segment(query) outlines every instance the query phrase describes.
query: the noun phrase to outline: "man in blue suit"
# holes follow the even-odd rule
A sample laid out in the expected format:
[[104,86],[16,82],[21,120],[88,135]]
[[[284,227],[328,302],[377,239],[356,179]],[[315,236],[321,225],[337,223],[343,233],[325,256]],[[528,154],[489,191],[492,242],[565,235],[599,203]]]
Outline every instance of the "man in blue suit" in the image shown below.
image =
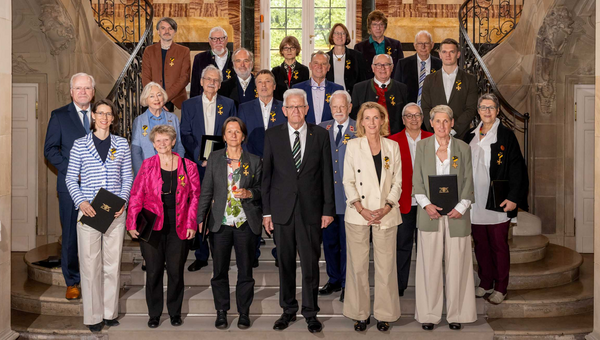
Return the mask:
[[309,108],[306,118],[306,122],[318,125],[322,122],[332,119],[331,111],[329,105],[331,95],[338,90],[343,90],[342,86],[326,80],[326,75],[330,68],[329,59],[329,55],[322,51],[312,53],[309,65],[311,72],[311,79],[294,85],[293,87],[306,91]]
[[[185,150],[185,157],[193,161],[197,164],[201,181],[203,179],[206,167],[206,160],[202,160],[201,149],[202,136],[207,135],[222,136],[222,127],[225,120],[229,117],[236,115],[236,109],[233,101],[217,94],[222,82],[222,74],[216,66],[208,65],[203,71],[201,77],[201,84],[204,90],[201,96],[194,97],[183,102],[182,109],[182,117],[180,129],[182,143]],[[209,253],[208,244],[205,239],[201,244],[200,248],[195,251],[196,259],[188,268],[189,271],[196,271],[207,265]],[[196,236],[202,238],[202,236],[199,232]]]
[[95,81],[93,77],[84,73],[77,73],[70,78],[70,93],[73,101],[69,104],[53,111],[48,125],[44,148],[44,156],[57,170],[57,189],[59,200],[59,207],[62,232],[61,266],[67,287],[66,298],[71,300],[80,298],[80,279],[78,255],[76,222],[77,214],[74,203],[67,189],[65,180],[71,149],[75,140],[84,136],[90,132],[90,123],[91,119],[90,103],[95,93]]
[[326,263],[326,268],[329,280],[319,291],[319,295],[327,295],[341,290],[340,301],[344,301],[346,269],[346,240],[344,219],[346,204],[346,198],[342,182],[343,176],[344,160],[347,142],[355,137],[356,121],[348,117],[352,109],[351,97],[345,90],[338,90],[331,95],[330,106],[333,119],[323,122],[319,125],[328,131],[331,147],[333,168],[336,214],[333,221],[328,228],[323,229],[323,246]]

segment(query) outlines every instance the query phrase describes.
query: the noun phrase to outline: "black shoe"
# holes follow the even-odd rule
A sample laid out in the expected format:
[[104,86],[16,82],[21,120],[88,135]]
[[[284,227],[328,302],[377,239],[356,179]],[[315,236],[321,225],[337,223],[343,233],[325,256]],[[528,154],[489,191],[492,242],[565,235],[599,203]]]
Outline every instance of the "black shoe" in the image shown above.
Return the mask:
[[208,262],[206,261],[196,260],[188,267],[188,271],[193,272],[199,270],[204,267],[208,265]]
[[240,314],[238,320],[238,328],[242,329],[246,329],[250,327],[250,320],[248,314]]
[[170,321],[172,326],[181,326],[182,324],[182,320],[181,316],[177,315],[178,316],[174,316],[170,317]]
[[265,245],[266,243],[266,242],[262,236],[260,239],[260,245]]
[[388,322],[380,321],[378,321],[377,324],[377,329],[382,332],[388,331],[390,326]]
[[337,292],[341,290],[342,288],[341,283],[333,284],[328,282],[318,291],[319,295],[329,295],[333,293],[333,292]]
[[279,267],[278,260],[276,257],[275,262],[275,266],[278,267]]
[[254,261],[253,266],[253,268],[255,268],[259,267],[259,261],[257,257]]
[[289,325],[290,322],[296,321],[296,315],[294,314],[289,314],[283,313],[279,319],[275,321],[273,328],[275,330],[282,330],[286,329]]
[[141,271],[146,271],[146,265],[144,260],[142,263],[141,269],[143,270]]
[[104,324],[107,326],[112,327],[121,325],[120,324],[116,317],[115,319],[110,320],[104,319]]
[[450,323],[449,326],[450,329],[455,330],[460,330],[462,327],[461,323]]
[[104,322],[102,322],[92,325],[88,325],[89,330],[94,333],[96,333],[101,332],[104,326]]
[[151,328],[157,328],[159,325],[160,321],[160,317],[150,317],[149,321],[148,322],[148,327]]
[[404,289],[400,289],[399,292],[399,296],[402,297],[404,296],[404,292],[405,290]]
[[425,330],[432,331],[434,328],[434,324],[430,323],[423,323],[422,325],[422,329]]
[[317,333],[322,331],[322,323],[315,317],[309,317],[307,318],[306,319],[307,325],[307,329],[312,333]]
[[217,317],[215,323],[215,327],[219,329],[223,329],[227,327],[228,325],[227,316],[227,312],[225,311],[220,310],[218,311],[217,312]]
[[370,322],[370,318],[369,318],[366,320],[355,321],[354,328],[355,331],[357,331],[361,332],[366,330],[368,324],[369,326]]
[[343,287],[341,291],[341,292],[340,296],[339,301],[343,303],[344,302],[345,294],[345,288]]

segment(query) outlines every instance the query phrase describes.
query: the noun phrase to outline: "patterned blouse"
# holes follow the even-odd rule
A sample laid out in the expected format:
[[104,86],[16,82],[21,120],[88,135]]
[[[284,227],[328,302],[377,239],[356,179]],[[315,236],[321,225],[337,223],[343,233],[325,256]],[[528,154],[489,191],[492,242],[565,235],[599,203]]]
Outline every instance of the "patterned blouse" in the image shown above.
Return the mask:
[[227,182],[228,186],[227,203],[222,222],[223,225],[235,226],[237,229],[246,222],[247,218],[243,209],[242,204],[240,199],[234,197],[234,191],[238,190],[241,176],[241,165],[238,160],[238,169],[233,170],[230,163],[227,167]]

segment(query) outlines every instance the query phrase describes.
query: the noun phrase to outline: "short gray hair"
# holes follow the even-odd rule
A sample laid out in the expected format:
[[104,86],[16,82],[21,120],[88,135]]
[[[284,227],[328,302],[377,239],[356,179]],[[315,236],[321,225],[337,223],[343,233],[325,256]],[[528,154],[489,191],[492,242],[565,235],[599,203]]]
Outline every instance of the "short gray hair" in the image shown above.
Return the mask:
[[406,116],[405,115],[406,110],[410,107],[411,107],[415,106],[419,108],[419,111],[422,117],[423,113],[422,109],[417,103],[411,102],[407,104],[406,104],[403,109],[402,112],[402,117]]
[[232,53],[232,58],[231,56],[232,62],[237,53],[241,52],[242,51],[246,51],[248,54],[251,60],[252,66],[254,63],[254,54],[249,50],[243,47],[241,47],[237,49]]
[[347,91],[343,90],[337,90],[331,95],[329,103],[331,106],[333,98],[338,95],[343,96],[346,100],[348,105],[352,103],[352,99],[350,95]]
[[317,51],[312,53],[310,58],[310,62],[312,62],[313,58],[317,55],[322,55],[326,57],[328,64],[330,60],[330,58],[329,54],[328,54],[323,51],[319,50]]
[[211,65],[206,66],[202,71],[201,76],[203,79],[207,71],[215,71],[218,73],[219,83],[222,83],[223,79],[223,75],[221,71],[218,68],[211,64]]
[[177,136],[175,128],[173,126],[164,124],[166,125],[158,125],[153,128],[150,133],[149,138],[152,143],[154,143],[155,138],[157,134],[163,134],[168,136],[171,140],[172,141],[176,141]]
[[226,31],[221,27],[219,26],[215,26],[217,27],[214,27],[210,30],[208,38],[210,39],[213,33],[217,31],[221,31],[224,35],[224,37],[228,37],[228,35]]
[[147,103],[148,98],[152,89],[152,87],[157,87],[162,94],[163,96],[163,103],[167,103],[168,101],[168,97],[167,92],[163,89],[161,85],[155,82],[149,82],[144,88],[140,96],[140,104],[143,106],[148,106]]
[[451,108],[447,105],[438,105],[434,107],[433,107],[430,112],[430,120],[433,120],[435,116],[436,113],[445,113],[450,117],[448,118],[453,119],[453,112]]
[[389,62],[393,65],[394,65],[393,59],[391,55],[389,55],[386,53],[381,53],[383,54],[379,54],[374,57],[372,61],[372,64],[375,64],[375,60],[378,56],[382,56],[382,55],[388,58]]
[[433,39],[431,34],[426,30],[420,30],[415,36],[415,43],[417,43],[417,37],[423,34],[427,35],[431,43],[432,41],[433,43]]
[[485,100],[489,100],[493,101],[497,109],[500,107],[498,98],[495,95],[491,93],[488,93],[481,95],[478,100],[477,107],[479,107],[482,101]]
[[156,25],[156,30],[158,30],[161,23],[164,22],[168,23],[173,29],[176,33],[177,31],[177,24],[175,20],[169,17],[163,17],[159,19]]
[[95,88],[96,82],[95,84],[95,79],[90,75],[86,73],[81,72],[73,75],[70,80],[70,89],[74,88],[73,87],[73,83],[75,78],[82,76],[87,76],[90,80],[92,84],[92,87]]
[[288,97],[296,95],[296,96],[300,96],[303,98],[304,102],[305,105],[309,105],[307,99],[307,95],[305,91],[301,89],[293,88],[294,89],[289,89],[284,92],[283,99],[283,105],[286,106],[287,104],[286,102]]

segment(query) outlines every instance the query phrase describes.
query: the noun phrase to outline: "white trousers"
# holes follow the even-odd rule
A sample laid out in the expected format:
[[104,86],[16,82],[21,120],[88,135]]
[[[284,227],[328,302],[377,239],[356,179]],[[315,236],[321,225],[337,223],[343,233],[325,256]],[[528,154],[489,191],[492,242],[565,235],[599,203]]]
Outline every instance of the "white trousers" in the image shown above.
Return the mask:
[[[448,221],[448,216],[443,216],[440,220],[437,232],[429,232],[419,230],[418,239],[416,269],[416,302],[415,319],[420,323],[427,323],[438,324],[441,320],[444,296],[443,291],[444,282],[443,269],[446,273],[446,300],[447,322],[452,323],[468,323],[476,321],[477,317],[474,286],[471,236],[461,237],[450,237]],[[443,259],[445,259],[445,267],[442,268]]]
[[[104,319],[110,320],[115,319],[118,315],[119,287],[120,268],[126,217],[125,211],[119,218],[115,219],[109,228],[104,234],[80,222],[77,223],[77,234],[82,300],[83,304],[84,324],[91,325],[99,323]],[[77,219],[81,218],[82,213],[80,211]]]

